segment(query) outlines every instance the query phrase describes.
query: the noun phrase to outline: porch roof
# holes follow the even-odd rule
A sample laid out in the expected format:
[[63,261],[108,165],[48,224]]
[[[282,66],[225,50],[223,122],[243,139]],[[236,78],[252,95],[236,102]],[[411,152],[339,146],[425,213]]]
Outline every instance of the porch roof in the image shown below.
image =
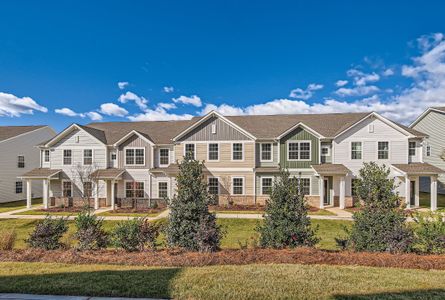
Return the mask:
[[318,165],[313,165],[311,166],[315,171],[317,174],[322,175],[344,175],[349,174],[350,170],[342,164],[316,164]]
[[29,171],[20,176],[19,177],[19,178],[26,179],[45,179],[49,178],[58,174],[63,170],[59,169],[41,168],[40,168],[36,168],[34,169]]
[[445,173],[445,171],[439,168],[428,163],[411,163],[407,164],[392,164],[393,167],[397,170],[404,174],[409,175],[436,175],[440,174]]
[[165,167],[159,167],[151,169],[150,172],[155,173],[163,173],[169,175],[175,175],[179,173],[179,168],[178,164],[170,164],[169,166]]
[[109,168],[107,169],[98,169],[94,171],[91,175],[93,178],[102,180],[105,179],[120,179],[122,178],[122,174],[126,171],[122,169],[113,168]]
[[255,172],[260,173],[278,173],[280,170],[281,169],[277,166],[272,166],[270,167],[261,167],[255,168]]

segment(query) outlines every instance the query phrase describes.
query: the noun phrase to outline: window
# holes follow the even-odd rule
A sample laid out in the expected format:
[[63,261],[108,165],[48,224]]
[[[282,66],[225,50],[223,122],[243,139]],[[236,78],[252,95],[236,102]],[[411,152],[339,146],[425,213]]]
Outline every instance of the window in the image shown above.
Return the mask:
[[161,148],[159,151],[159,164],[162,165],[168,165],[169,163],[169,149],[165,148]]
[[261,193],[264,195],[269,195],[271,192],[273,183],[273,179],[270,177],[262,177],[261,180]]
[[432,146],[428,145],[426,147],[426,156],[431,156],[431,147]]
[[63,197],[72,197],[72,183],[69,181],[63,181],[62,186],[62,191]]
[[243,160],[243,144],[241,143],[233,143],[232,146],[232,160]]
[[184,156],[189,158],[191,159],[195,159],[196,157],[195,148],[195,144],[185,144],[184,155]]
[[168,183],[166,182],[158,182],[158,198],[167,198],[168,196]]
[[209,177],[208,180],[208,190],[210,194],[214,195],[218,195],[219,193],[219,183],[218,178],[213,177]]
[[351,194],[353,197],[357,196],[357,195],[356,188],[357,190],[358,182],[359,182],[358,179],[351,179]]
[[83,160],[83,164],[86,165],[92,165],[93,161],[93,150],[91,149],[84,149]]
[[126,165],[144,165],[145,163],[145,149],[143,148],[129,148],[125,149],[126,159]]
[[261,149],[261,161],[271,161],[273,160],[272,155],[272,144],[270,143],[265,143],[260,145]]
[[111,160],[114,161],[115,161],[117,157],[116,153],[111,153]]
[[321,155],[324,156],[329,156],[330,154],[330,150],[329,146],[322,146],[321,149]]
[[311,143],[308,141],[301,141],[297,142],[289,142],[288,145],[288,160],[310,160],[311,158]]
[[92,182],[84,182],[83,185],[83,194],[84,194],[83,196],[88,198],[92,197]]
[[378,159],[389,159],[389,142],[378,142]]
[[23,155],[19,155],[21,156],[18,156],[17,167],[20,168],[24,168],[25,166],[25,157]]
[[126,198],[144,198],[144,182],[127,181],[125,184],[125,192]]
[[215,143],[212,143],[208,144],[208,160],[211,161],[215,161],[219,160],[219,144]]
[[415,156],[416,154],[416,142],[409,142],[409,156]]
[[49,162],[50,160],[50,150],[44,150],[44,162]]
[[304,195],[310,195],[310,178],[299,178],[299,186],[301,189],[301,193]]
[[242,177],[236,177],[232,178],[232,194],[237,195],[243,195],[244,193],[244,178]]
[[63,164],[66,165],[71,165],[72,163],[72,150],[63,150]]
[[15,192],[16,194],[20,194],[23,193],[23,182],[21,181],[16,181],[15,184]]
[[360,142],[352,142],[351,145],[351,159],[362,159],[362,143]]

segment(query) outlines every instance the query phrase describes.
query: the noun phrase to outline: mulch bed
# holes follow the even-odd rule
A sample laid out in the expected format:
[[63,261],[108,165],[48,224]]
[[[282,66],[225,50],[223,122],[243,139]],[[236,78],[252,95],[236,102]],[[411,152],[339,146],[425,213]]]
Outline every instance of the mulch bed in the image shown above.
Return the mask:
[[123,208],[118,208],[115,210],[111,210],[107,212],[109,213],[137,213],[146,214],[159,213],[165,210],[167,208],[163,207],[161,208],[153,208],[147,209]]
[[164,250],[128,253],[116,250],[109,250],[80,252],[73,250],[62,250],[48,251],[33,249],[6,251],[0,251],[0,262],[47,262],[82,264],[110,264],[177,267],[184,267],[218,265],[233,265],[283,263],[290,264],[316,264],[339,265],[355,265],[377,267],[390,267],[428,270],[432,269],[445,270],[445,255],[427,255],[405,254],[373,253],[342,251],[328,251],[309,248],[276,250],[268,249],[224,250],[214,253],[204,253],[188,252],[177,250]]
[[82,207],[53,207],[55,208],[41,209],[37,209],[34,211],[43,212],[51,213],[58,212],[68,212],[77,213],[82,211],[85,209]]

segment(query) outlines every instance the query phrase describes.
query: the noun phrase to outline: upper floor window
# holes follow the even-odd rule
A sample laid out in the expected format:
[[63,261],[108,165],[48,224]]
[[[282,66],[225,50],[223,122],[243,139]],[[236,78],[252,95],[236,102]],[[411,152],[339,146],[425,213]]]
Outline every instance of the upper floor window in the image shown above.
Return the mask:
[[126,160],[125,161],[126,165],[145,165],[145,149],[143,148],[129,148],[125,149]]
[[232,180],[232,194],[237,195],[243,195],[244,193],[244,178],[242,177],[233,177]]
[[271,177],[262,177],[261,180],[261,193],[264,195],[269,195],[271,192],[273,184],[273,178]]
[[196,158],[195,145],[196,144],[185,144],[184,152],[184,156],[190,158],[190,159],[194,159]]
[[23,182],[21,181],[16,181],[15,184],[15,192],[16,194],[20,194],[23,193]]
[[232,146],[232,160],[243,160],[243,143],[233,143]]
[[169,163],[169,149],[167,148],[162,148],[160,149],[159,150],[159,165],[168,165]]
[[44,162],[49,162],[50,160],[50,150],[44,150]]
[[389,159],[389,142],[378,142],[378,159]]
[[272,161],[273,157],[272,156],[272,144],[270,143],[264,143],[260,145],[261,153],[260,152],[261,161]]
[[431,147],[432,146],[428,145],[426,147],[426,156],[431,156]]
[[144,198],[144,182],[128,181],[125,184],[125,192],[126,198]]
[[409,142],[409,156],[415,156],[416,154],[416,142]]
[[219,144],[217,143],[212,143],[208,144],[208,160],[211,161],[218,161],[219,159]]
[[72,185],[71,181],[63,181],[62,186],[62,193],[63,197],[72,197]]
[[362,159],[362,142],[352,142],[351,145],[351,159]]
[[92,165],[93,161],[93,150],[91,149],[84,149],[83,154],[83,164],[86,165]]
[[18,156],[17,165],[18,168],[24,168],[25,166],[25,157],[23,155],[19,155],[21,156]]
[[219,183],[218,178],[214,177],[209,177],[208,180],[208,190],[210,194],[214,195],[218,195],[219,193]]
[[291,141],[293,142],[288,142],[288,160],[310,160],[311,158],[311,145],[310,141]]
[[63,150],[63,164],[66,165],[71,165],[72,163],[72,150],[68,150],[67,149]]

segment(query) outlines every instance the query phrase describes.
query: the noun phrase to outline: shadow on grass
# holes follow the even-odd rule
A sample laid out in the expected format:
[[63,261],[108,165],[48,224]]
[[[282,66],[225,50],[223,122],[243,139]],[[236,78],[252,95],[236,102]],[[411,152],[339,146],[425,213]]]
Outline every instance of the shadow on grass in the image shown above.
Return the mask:
[[335,295],[331,298],[344,300],[348,299],[355,300],[386,299],[441,299],[445,299],[445,289],[435,289],[429,290],[425,290],[420,290],[397,292],[386,292],[365,294],[359,295],[361,294],[353,295]]
[[180,271],[180,268],[165,268],[161,269],[133,270],[116,270],[89,272],[53,273],[52,274],[30,275],[0,276],[0,293],[22,293],[52,295],[93,296],[126,297],[141,297],[164,298],[171,298],[171,287],[172,281]]

